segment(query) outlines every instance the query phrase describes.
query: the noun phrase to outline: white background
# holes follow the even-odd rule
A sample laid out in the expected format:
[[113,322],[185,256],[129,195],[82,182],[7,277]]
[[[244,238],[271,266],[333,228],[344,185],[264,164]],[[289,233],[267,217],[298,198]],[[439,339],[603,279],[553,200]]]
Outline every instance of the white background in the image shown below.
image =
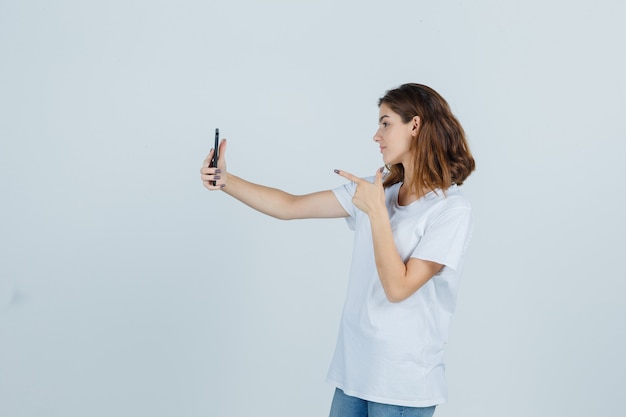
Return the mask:
[[198,170],[212,143],[215,126],[229,139],[228,170],[251,180],[301,194],[343,184],[332,170],[338,167],[366,177],[383,164],[371,138],[376,128],[377,98],[403,82],[423,82],[442,93],[464,126],[478,167],[462,188],[475,208],[476,225],[447,353],[450,401],[438,408],[437,416],[605,416],[621,414],[626,365],[624,243],[623,196],[626,96],[624,47],[626,6],[621,1],[334,1],[109,1],[105,2],[1,0],[0,15],[0,413],[3,417],[60,416],[327,416],[333,388],[323,382],[333,350],[347,279],[352,236],[342,220],[283,222],[262,216],[219,192],[210,193],[201,186]]

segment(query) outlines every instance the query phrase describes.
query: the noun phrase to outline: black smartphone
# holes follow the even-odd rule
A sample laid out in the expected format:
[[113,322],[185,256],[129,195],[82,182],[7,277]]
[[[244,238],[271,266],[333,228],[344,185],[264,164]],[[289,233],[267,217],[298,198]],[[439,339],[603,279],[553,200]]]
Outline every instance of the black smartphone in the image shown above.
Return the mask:
[[[219,130],[217,127],[215,130],[215,136],[214,153],[209,165],[209,167],[217,167],[218,165],[219,153]],[[211,181],[211,185],[216,185],[216,181]]]

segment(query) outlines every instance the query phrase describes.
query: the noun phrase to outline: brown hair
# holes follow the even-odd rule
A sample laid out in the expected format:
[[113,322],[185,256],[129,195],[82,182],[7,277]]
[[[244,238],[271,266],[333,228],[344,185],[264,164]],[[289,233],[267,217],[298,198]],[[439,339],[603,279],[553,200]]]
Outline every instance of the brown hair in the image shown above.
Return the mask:
[[454,183],[460,186],[475,168],[475,162],[469,149],[462,126],[452,113],[447,102],[432,88],[420,84],[410,83],[388,91],[379,101],[379,107],[384,103],[390,107],[392,111],[399,115],[404,123],[409,123],[416,115],[421,119],[417,137],[411,144],[411,151],[415,158],[415,170],[413,178],[404,179],[404,168],[401,163],[387,167],[390,172],[384,182],[385,188],[404,180],[419,197],[431,190],[439,188],[444,191]]

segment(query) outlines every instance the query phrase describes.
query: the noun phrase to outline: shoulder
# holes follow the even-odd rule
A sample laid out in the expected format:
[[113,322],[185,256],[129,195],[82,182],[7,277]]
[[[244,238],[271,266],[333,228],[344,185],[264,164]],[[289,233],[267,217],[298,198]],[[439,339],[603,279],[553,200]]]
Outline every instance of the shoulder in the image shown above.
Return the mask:
[[471,223],[472,219],[472,207],[470,202],[460,191],[455,184],[444,192],[440,190],[433,194],[430,209],[428,213],[428,223],[451,222],[460,221],[462,218]]
[[458,186],[452,184],[445,192],[441,190],[437,190],[437,194],[436,199],[438,200],[436,204],[440,210],[444,211],[454,209],[462,209],[470,211],[472,209],[470,201],[462,194]]

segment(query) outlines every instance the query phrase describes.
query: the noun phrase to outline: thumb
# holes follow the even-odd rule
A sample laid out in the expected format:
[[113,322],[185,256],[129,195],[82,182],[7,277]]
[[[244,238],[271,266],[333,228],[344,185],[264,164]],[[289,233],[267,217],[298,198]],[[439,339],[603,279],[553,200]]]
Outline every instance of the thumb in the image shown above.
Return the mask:
[[227,140],[223,138],[219,146],[219,160],[221,160],[226,157],[225,156],[227,145]]

